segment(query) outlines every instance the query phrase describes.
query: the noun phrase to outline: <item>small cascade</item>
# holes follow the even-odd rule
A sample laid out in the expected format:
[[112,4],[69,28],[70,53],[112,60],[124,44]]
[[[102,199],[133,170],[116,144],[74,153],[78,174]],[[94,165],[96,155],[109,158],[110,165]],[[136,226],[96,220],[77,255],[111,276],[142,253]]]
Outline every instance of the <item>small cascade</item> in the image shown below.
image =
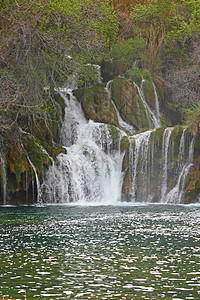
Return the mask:
[[42,187],[44,202],[53,203],[90,202],[88,201],[103,202],[114,202],[119,200],[121,195],[121,189],[122,179],[121,168],[123,157],[120,153],[120,140],[122,136],[122,132],[113,126],[86,120],[80,104],[73,95],[71,89],[60,92],[65,101],[66,106],[65,113],[65,118],[61,134],[61,142],[66,149],[67,154],[60,154],[56,160],[54,166],[50,167],[44,177],[44,181]]
[[[171,128],[149,130],[129,137],[129,141],[130,143],[128,153],[129,157],[128,158],[129,164],[125,172],[125,179],[123,189],[126,193],[128,201],[135,202],[148,202],[171,203],[181,203],[183,200],[186,182],[188,173],[193,163],[194,141],[188,133],[186,138],[186,129],[184,128],[173,127]],[[130,187],[126,187],[128,183]]]
[[[143,199],[147,197],[148,187],[147,181],[148,183],[147,177],[149,176],[148,171],[149,170],[150,138],[152,131],[153,130],[149,130],[139,134],[134,135],[130,137],[129,138],[130,143],[129,152],[129,169],[132,180],[132,188],[131,186],[132,194],[132,201],[135,202],[138,198]],[[136,189],[137,191],[137,198],[136,195]]]
[[162,126],[160,112],[160,110],[158,96],[156,89],[155,84],[152,82],[154,90],[155,100],[156,115],[157,123],[158,128]]
[[[150,108],[147,102],[145,97],[143,88],[143,84],[145,81],[146,80],[142,79],[141,85],[139,88],[138,86],[134,81],[133,83],[134,85],[137,89],[140,96],[149,115],[151,119],[153,126],[153,128],[157,128],[161,127],[162,123],[161,125],[160,117],[159,106],[158,97],[156,92],[155,85],[154,86],[155,101],[156,107],[156,113]],[[150,127],[152,127],[151,125],[150,123]]]
[[[129,134],[131,134],[135,133],[136,130],[135,129],[133,126],[127,123],[122,119],[120,114],[113,100],[111,98],[111,101],[115,109],[118,119],[118,121],[120,128]],[[110,80],[107,84],[105,89],[106,89],[110,96],[111,97],[110,85],[111,85],[112,80]]]
[[173,128],[166,128],[163,135],[162,150],[162,155],[163,167],[162,165],[163,173],[163,178],[161,186],[161,202],[165,202],[167,200],[165,200],[167,189],[167,184],[168,166],[168,158],[169,146],[170,138]]
[[34,177],[32,182],[33,190],[33,199],[34,197],[34,180],[35,182],[36,180],[37,194],[37,203],[40,204],[41,204],[41,195],[42,197],[40,183],[36,169],[34,165],[31,161],[28,155],[27,154],[27,158],[29,162],[29,163],[31,166],[35,176],[35,181],[34,179]]
[[[181,203],[182,200],[184,195],[184,190],[187,177],[188,173],[190,169],[193,165],[193,161],[194,147],[194,137],[190,143],[188,157],[185,163],[182,163],[183,166],[182,167],[180,174],[178,178],[177,183],[173,189],[167,194],[166,198],[166,202],[169,203]],[[185,138],[184,140],[185,128],[184,130],[181,139],[180,144],[179,155],[179,159],[183,159],[182,158],[184,154],[185,145],[184,144]]]
[[185,156],[185,134],[186,128],[184,128],[182,134],[180,141],[179,150],[179,163],[181,169],[182,167],[184,162]]

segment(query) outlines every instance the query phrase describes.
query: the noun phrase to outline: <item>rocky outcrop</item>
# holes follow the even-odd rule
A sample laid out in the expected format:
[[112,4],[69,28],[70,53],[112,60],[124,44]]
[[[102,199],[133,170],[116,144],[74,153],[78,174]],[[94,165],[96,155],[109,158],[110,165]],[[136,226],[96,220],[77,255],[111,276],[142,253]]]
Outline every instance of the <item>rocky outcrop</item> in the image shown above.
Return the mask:
[[117,117],[116,112],[112,103],[110,99],[110,95],[109,94],[102,85],[98,85],[90,88],[82,88],[74,91],[74,94],[76,97],[81,103],[83,109],[85,113],[87,119],[90,119],[96,122],[111,124],[118,127],[119,126]]
[[1,138],[1,144],[5,147],[1,147],[0,152],[0,205],[4,203],[6,198],[6,204],[28,204],[37,203],[37,198],[36,177],[37,175],[38,180],[42,180],[43,171],[50,165],[58,154],[62,152],[64,153],[67,151],[62,147],[54,143],[59,141],[59,139],[61,124],[64,111],[64,104],[63,100],[58,93],[55,93],[55,107],[53,108],[49,105],[49,114],[46,120],[42,119],[38,119],[35,123],[33,128],[30,128],[31,134],[19,128],[15,128],[17,139],[10,139],[10,144],[6,138],[7,137]]
[[143,128],[151,128],[151,122],[147,111],[138,93],[137,89],[132,82],[126,79],[122,78],[117,78],[112,81],[111,86],[111,96],[123,120],[130,124],[139,130]]

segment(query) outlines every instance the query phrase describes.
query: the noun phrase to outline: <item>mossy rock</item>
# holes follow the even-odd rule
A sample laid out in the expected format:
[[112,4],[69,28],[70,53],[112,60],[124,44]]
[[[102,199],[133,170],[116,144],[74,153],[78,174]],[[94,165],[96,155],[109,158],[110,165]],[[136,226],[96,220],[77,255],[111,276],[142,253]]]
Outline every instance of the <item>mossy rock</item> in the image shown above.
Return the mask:
[[55,100],[59,105],[62,111],[63,116],[64,115],[65,105],[65,103],[63,97],[61,97],[61,95],[57,92],[54,91],[54,98]]
[[58,145],[59,146],[55,146],[51,148],[51,155],[54,160],[60,153],[67,154],[67,150],[63,147]]
[[74,91],[74,94],[81,103],[87,119],[90,119],[96,122],[105,123],[111,124],[117,127],[119,126],[118,121],[117,115],[114,107],[112,103],[108,92],[105,90],[104,85],[98,85],[90,88],[84,88]]
[[125,175],[124,178],[122,188],[122,200],[125,201],[130,202],[131,200],[133,190],[132,187],[132,177],[129,171],[130,170],[128,170]]
[[133,84],[132,82],[123,78],[117,78],[113,80],[111,85],[112,89],[112,98],[123,120],[130,124],[139,130],[143,128],[150,128],[152,127],[152,123],[150,119],[149,115],[140,97],[136,88]]
[[147,102],[152,109],[155,109],[155,94],[153,85],[151,81],[149,80],[145,80],[143,83],[143,87],[145,98]]
[[21,180],[21,176],[24,172],[29,170],[29,164],[26,156],[24,152],[20,151],[19,149],[15,149],[12,147],[11,147],[8,154],[8,159],[9,171],[14,174],[15,174],[16,178],[17,184],[19,184]]
[[151,76],[148,70],[138,68],[133,66],[131,69],[127,70],[125,74],[125,78],[129,79],[129,80],[133,81],[139,86],[140,86],[143,79],[150,80],[151,78]]
[[126,152],[123,159],[122,168],[122,172],[126,171],[129,166],[129,151],[126,151]]
[[51,164],[51,159],[49,155],[45,149],[42,146],[39,140],[33,136],[29,135],[28,137],[27,135],[24,141],[24,146],[29,156],[31,161],[35,167],[37,171],[39,177],[40,179],[43,170],[43,166]]
[[129,146],[130,145],[129,140],[127,136],[123,136],[123,137],[120,142],[120,151],[121,153],[128,150]]

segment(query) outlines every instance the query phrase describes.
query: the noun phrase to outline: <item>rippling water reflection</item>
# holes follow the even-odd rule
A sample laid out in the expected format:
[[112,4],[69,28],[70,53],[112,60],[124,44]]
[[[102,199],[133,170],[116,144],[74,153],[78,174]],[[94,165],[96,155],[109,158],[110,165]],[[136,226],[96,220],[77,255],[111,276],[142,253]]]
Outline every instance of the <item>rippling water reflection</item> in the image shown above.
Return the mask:
[[200,299],[200,206],[181,206],[148,205],[144,206],[108,206],[84,207],[76,206],[32,207],[0,207],[0,297],[12,297],[18,299],[51,299]]

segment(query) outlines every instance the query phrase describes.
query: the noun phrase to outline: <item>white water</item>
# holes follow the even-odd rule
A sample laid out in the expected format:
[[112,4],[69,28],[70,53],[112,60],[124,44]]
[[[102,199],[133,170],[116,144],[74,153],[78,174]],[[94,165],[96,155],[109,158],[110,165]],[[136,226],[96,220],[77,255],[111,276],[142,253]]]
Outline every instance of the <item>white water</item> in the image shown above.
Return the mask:
[[[65,117],[61,132],[61,143],[66,149],[66,154],[60,154],[53,165],[47,171],[44,176],[43,184],[39,188],[44,202],[50,204],[62,203],[63,204],[72,203],[83,204],[87,203],[112,204],[121,200],[121,194],[123,177],[128,169],[130,176],[130,194],[132,203],[139,201],[144,202],[158,201],[161,203],[180,203],[183,197],[186,179],[193,160],[193,143],[191,142],[189,154],[186,160],[185,129],[183,131],[180,141],[178,159],[178,165],[175,176],[176,184],[169,192],[168,180],[169,162],[169,153],[173,152],[172,150],[173,143],[170,142],[171,134],[174,128],[166,128],[163,133],[162,146],[159,157],[151,135],[156,129],[149,130],[129,137],[130,146],[129,149],[129,166],[123,174],[122,169],[122,165],[124,154],[120,154],[120,140],[126,133],[114,127],[101,123],[96,123],[85,118],[81,105],[73,95],[72,89],[65,88],[59,91],[64,100],[66,105],[65,112]],[[155,113],[151,114],[155,129],[161,125],[160,120],[159,105],[157,102]],[[129,125],[121,119],[119,112],[115,107],[121,127],[130,132]],[[118,132],[118,138],[113,139],[112,134],[112,127]],[[161,167],[155,173],[154,166],[160,161]],[[142,97],[142,84],[139,92]],[[155,97],[158,102],[156,91],[155,89]],[[109,83],[106,88],[109,93]],[[146,101],[144,97],[142,101]]]
[[166,128],[163,135],[162,151],[163,165],[163,178],[161,188],[161,202],[165,202],[166,195],[167,189],[167,184],[168,166],[168,158],[169,144],[171,135],[173,128]]
[[[111,98],[111,101],[115,109],[118,119],[118,121],[120,128],[129,134],[131,134],[135,133],[136,130],[135,129],[133,126],[125,122],[122,118],[113,100]],[[105,89],[106,89],[110,96],[111,97],[110,85],[112,81],[112,80],[108,82]]]
[[[27,160],[28,158],[29,163],[31,166],[35,176],[36,185],[37,189],[37,204],[41,204],[41,190],[40,183],[36,169],[34,165],[30,159],[28,155],[27,156]],[[32,185],[33,187],[33,200],[34,198],[34,177],[33,179]]]
[[[178,179],[177,183],[173,189],[167,194],[165,203],[181,203],[182,200],[184,195],[184,190],[187,177],[188,173],[190,169],[193,165],[193,161],[194,147],[194,137],[190,143],[188,157],[184,165],[183,166],[179,176]],[[185,131],[184,129],[180,143],[179,157],[181,160],[181,158],[184,153],[184,147],[183,142],[185,139],[183,138]]]
[[158,128],[162,126],[161,119],[160,110],[158,97],[157,93],[156,88],[153,82],[152,82],[154,90],[155,100],[156,115],[157,123]]
[[[140,186],[140,194],[144,195],[146,192],[147,186],[145,180],[145,179],[147,175],[148,165],[148,160],[149,162],[148,156],[150,148],[150,138],[152,131],[153,130],[149,130],[139,134],[129,137],[130,142],[129,153],[129,165],[130,173],[132,177],[132,201],[135,202],[136,200],[136,181],[138,173],[138,172],[142,173],[143,178],[144,182],[143,186]],[[134,146],[134,151],[133,149]]]
[[68,90],[59,94],[64,98],[66,106],[65,113],[65,118],[61,134],[61,142],[66,148],[67,154],[60,154],[56,160],[54,166],[50,167],[48,171],[45,175],[44,182],[42,187],[44,194],[45,201],[52,203],[58,203],[85,202],[94,201],[103,203],[112,201],[116,202],[120,199],[121,193],[122,178],[121,169],[123,157],[120,153],[120,140],[123,134],[118,130],[119,139],[113,141],[109,126],[101,123],[96,123],[91,120],[87,121],[84,115],[80,104],[73,95],[72,90]]
[[[159,106],[158,97],[156,91],[155,85],[153,85],[154,87],[155,100],[155,104],[156,112],[153,111],[148,104],[144,94],[143,85],[143,84],[145,80],[143,78],[141,84],[140,88],[134,81],[133,83],[137,89],[141,99],[142,100],[147,112],[150,117],[153,124],[153,128],[158,128],[162,126],[160,119],[160,115]],[[151,123],[150,126],[151,128]]]

